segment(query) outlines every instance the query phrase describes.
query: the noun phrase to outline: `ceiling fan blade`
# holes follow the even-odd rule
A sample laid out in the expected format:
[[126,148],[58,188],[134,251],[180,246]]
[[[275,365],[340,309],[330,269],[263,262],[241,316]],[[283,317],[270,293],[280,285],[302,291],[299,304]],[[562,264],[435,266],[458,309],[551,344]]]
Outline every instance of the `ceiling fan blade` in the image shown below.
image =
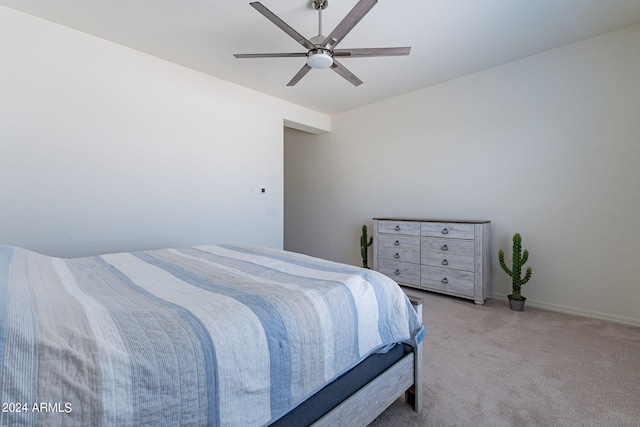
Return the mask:
[[377,0],[360,0],[347,15],[325,39],[322,44],[322,47],[326,47],[328,49],[333,49],[355,26],[377,3]]
[[308,49],[314,49],[316,46],[303,36],[287,24],[274,14],[268,9],[259,2],[251,2],[250,5],[290,36],[303,46]]
[[312,68],[309,65],[305,63],[298,73],[295,75],[287,85],[288,86],[293,86],[299,82]]
[[333,65],[331,67],[334,71],[346,79],[350,82],[355,86],[358,86],[363,83],[363,82],[350,71],[345,67],[337,61],[336,61],[334,57]]
[[392,47],[388,48],[367,48],[345,49],[334,49],[333,52],[334,56],[343,57],[371,57],[394,56],[405,56],[410,54],[411,47]]
[[268,58],[291,57],[306,57],[308,53],[258,53],[256,54],[234,54],[233,56],[240,59],[249,58]]

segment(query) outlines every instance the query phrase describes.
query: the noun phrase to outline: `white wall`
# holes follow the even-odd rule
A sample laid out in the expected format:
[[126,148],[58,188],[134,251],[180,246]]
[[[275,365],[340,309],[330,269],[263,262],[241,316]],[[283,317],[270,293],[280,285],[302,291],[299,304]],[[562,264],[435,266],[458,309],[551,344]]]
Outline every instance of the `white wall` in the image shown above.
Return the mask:
[[[72,256],[147,248],[240,241],[282,248],[283,230],[283,122],[309,129],[329,130],[329,117],[205,75],[5,7],[0,7],[0,243],[17,245],[53,255]],[[265,195],[257,195],[258,187],[266,187]]]
[[359,239],[361,224],[372,225],[371,217],[392,216],[469,219],[492,220],[492,280],[494,297],[502,298],[510,292],[510,279],[500,268],[496,255],[500,247],[510,252],[512,234],[519,231],[530,254],[533,278],[523,289],[528,304],[631,323],[640,324],[640,102],[640,24],[379,103],[356,109],[332,118],[332,133],[314,137],[297,131],[287,131],[285,149],[285,248],[344,262],[360,264]]

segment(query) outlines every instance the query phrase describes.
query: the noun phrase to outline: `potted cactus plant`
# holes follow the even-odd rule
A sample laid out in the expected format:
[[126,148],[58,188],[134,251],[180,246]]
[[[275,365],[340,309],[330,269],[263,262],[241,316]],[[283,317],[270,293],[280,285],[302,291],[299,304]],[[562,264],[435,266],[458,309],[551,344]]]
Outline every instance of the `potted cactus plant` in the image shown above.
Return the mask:
[[367,240],[367,226],[363,224],[362,228],[362,232],[360,240],[361,250],[361,254],[363,262],[363,268],[368,268],[368,247],[372,245],[373,237]]
[[522,239],[519,233],[516,233],[513,237],[512,264],[512,268],[510,270],[507,266],[504,259],[504,252],[501,248],[499,251],[499,261],[502,268],[512,279],[512,294],[508,296],[511,309],[517,311],[523,311],[526,298],[521,295],[521,286],[528,282],[532,274],[532,268],[528,266],[524,277],[522,277],[522,267],[528,259],[529,254],[528,250],[522,251]]

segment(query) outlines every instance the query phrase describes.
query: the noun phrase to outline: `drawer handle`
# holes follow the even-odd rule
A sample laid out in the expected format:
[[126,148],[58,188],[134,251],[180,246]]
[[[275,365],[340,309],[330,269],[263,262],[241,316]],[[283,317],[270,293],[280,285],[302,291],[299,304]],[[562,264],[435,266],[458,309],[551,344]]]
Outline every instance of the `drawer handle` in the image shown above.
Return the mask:
[[394,243],[395,246],[399,246],[400,244],[400,243],[397,239]]
[[441,234],[448,234],[449,232],[448,228],[444,227],[446,228],[443,228],[441,232],[443,233]]
[[399,231],[400,229],[399,225],[396,225],[394,229],[396,230],[394,231]]
[[446,244],[442,246],[441,249],[442,251],[446,251],[448,250],[448,246]]
[[396,274],[394,275],[400,275],[400,270],[398,269],[396,269],[394,273]]
[[394,256],[395,259],[399,259],[400,257],[399,253],[396,253]]
[[445,259],[442,261],[442,265],[446,266],[448,265],[448,261],[449,260]]
[[444,284],[448,284],[448,280],[446,277],[442,279],[442,283]]

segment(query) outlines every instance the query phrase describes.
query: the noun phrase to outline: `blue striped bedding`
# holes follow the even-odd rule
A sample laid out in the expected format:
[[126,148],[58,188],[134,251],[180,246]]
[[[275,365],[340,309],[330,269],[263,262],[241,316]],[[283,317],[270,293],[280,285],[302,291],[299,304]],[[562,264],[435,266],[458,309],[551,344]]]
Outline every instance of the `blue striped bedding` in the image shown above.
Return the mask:
[[156,250],[69,259],[49,257],[17,247],[0,245],[0,425],[156,426],[165,425],[252,426],[268,425],[370,354],[397,342],[420,343],[425,331],[406,297],[394,281],[376,272],[290,252],[244,245],[211,245],[188,248]]

